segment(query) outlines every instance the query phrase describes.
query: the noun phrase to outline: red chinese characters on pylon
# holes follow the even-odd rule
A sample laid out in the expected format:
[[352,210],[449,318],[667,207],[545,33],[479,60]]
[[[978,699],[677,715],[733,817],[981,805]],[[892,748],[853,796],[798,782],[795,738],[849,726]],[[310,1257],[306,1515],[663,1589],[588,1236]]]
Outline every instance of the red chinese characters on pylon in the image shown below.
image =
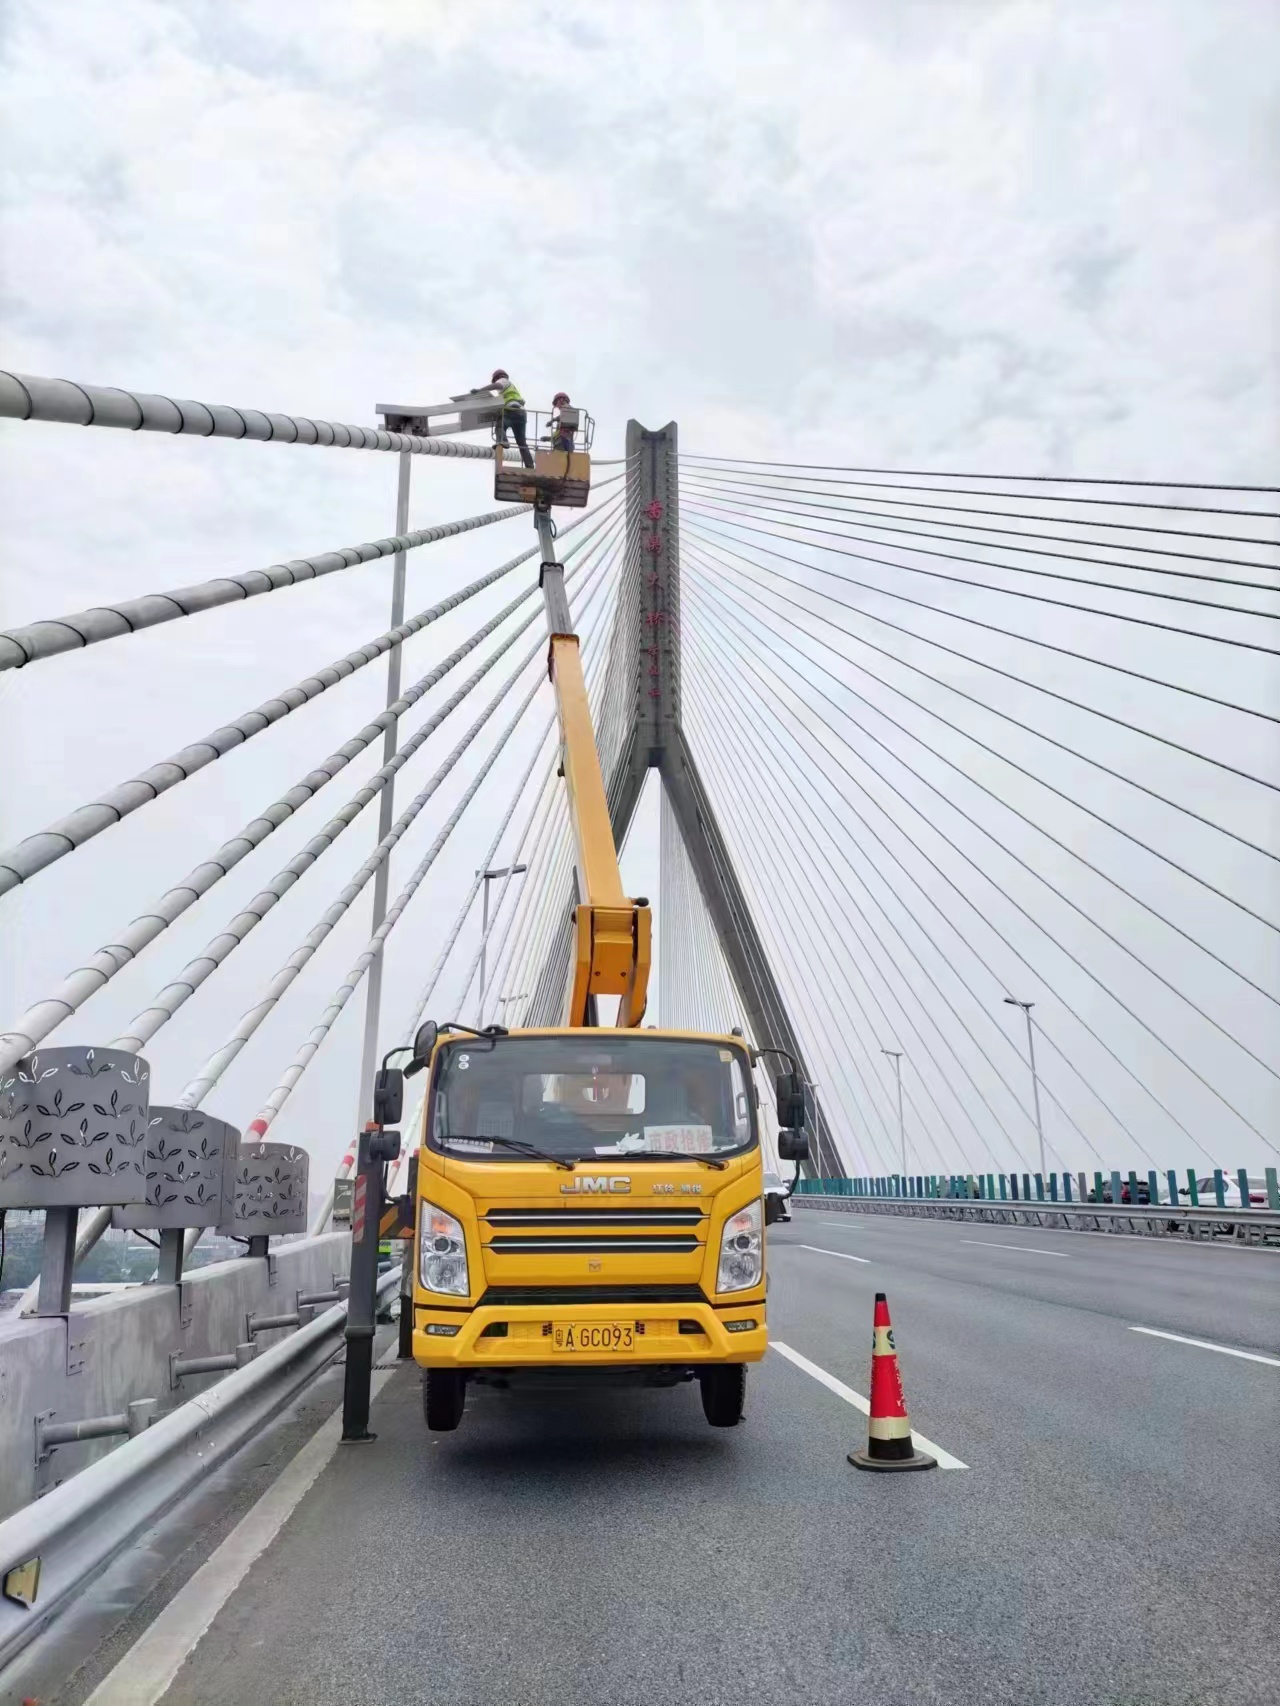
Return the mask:
[[654,499],[646,506],[644,513],[651,522],[656,522],[661,519],[664,512],[664,508],[660,500]]

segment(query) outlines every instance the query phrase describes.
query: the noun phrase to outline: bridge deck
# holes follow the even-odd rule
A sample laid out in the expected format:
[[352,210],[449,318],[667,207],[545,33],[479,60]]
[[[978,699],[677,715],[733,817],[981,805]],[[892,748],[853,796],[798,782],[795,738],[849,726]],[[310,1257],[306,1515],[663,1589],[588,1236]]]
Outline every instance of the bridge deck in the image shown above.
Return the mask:
[[348,1705],[352,1701],[588,1706],[727,1701],[1073,1703],[1257,1702],[1274,1686],[1274,1546],[1278,1520],[1280,1367],[1132,1332],[1135,1324],[1278,1357],[1280,1259],[1270,1254],[802,1212],[772,1235],[772,1334],[853,1389],[866,1393],[872,1293],[885,1288],[892,1306],[914,1423],[969,1469],[905,1477],[861,1476],[844,1462],[866,1426],[857,1410],[775,1350],[752,1376],[748,1422],[735,1433],[707,1429],[694,1391],[573,1398],[474,1393],[458,1435],[426,1435],[415,1370],[396,1371],[376,1401],[377,1445],[339,1449],[277,1537],[221,1609],[163,1697],[167,1706]]

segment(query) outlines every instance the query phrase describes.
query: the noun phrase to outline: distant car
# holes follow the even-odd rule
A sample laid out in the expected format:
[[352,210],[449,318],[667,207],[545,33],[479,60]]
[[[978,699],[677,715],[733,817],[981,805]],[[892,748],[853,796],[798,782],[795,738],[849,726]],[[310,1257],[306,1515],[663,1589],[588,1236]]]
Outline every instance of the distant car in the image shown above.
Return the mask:
[[789,1222],[789,1187],[777,1173],[766,1170],[763,1175],[766,1225],[778,1222]]
[[[1243,1204],[1238,1179],[1235,1175],[1224,1175],[1224,1206],[1237,1209],[1243,1206],[1260,1207],[1268,1206],[1266,1179],[1249,1177],[1247,1181],[1249,1194],[1247,1203]],[[1197,1178],[1197,1192],[1201,1207],[1216,1207],[1217,1203],[1213,1175]],[[1189,1199],[1189,1191],[1184,1193]]]

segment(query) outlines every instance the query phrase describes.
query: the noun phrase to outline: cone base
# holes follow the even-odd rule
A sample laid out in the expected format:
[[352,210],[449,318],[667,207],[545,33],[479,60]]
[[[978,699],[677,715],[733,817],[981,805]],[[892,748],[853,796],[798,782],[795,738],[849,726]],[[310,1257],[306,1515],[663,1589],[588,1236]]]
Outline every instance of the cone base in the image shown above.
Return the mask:
[[871,1457],[865,1452],[849,1453],[846,1459],[857,1468],[872,1471],[899,1471],[929,1469],[936,1467],[936,1460],[926,1454],[913,1451],[912,1456],[893,1458]]

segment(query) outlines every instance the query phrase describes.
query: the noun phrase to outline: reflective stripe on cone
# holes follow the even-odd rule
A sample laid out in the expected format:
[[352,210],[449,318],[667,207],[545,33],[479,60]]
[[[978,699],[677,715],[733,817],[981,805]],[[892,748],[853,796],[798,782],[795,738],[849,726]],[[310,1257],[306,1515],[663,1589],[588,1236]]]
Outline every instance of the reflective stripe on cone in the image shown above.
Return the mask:
[[935,1459],[914,1449],[901,1376],[885,1293],[876,1293],[874,1310],[872,1365],[867,1447],[865,1451],[848,1454],[848,1461],[858,1468],[873,1470],[928,1469],[936,1466]]

